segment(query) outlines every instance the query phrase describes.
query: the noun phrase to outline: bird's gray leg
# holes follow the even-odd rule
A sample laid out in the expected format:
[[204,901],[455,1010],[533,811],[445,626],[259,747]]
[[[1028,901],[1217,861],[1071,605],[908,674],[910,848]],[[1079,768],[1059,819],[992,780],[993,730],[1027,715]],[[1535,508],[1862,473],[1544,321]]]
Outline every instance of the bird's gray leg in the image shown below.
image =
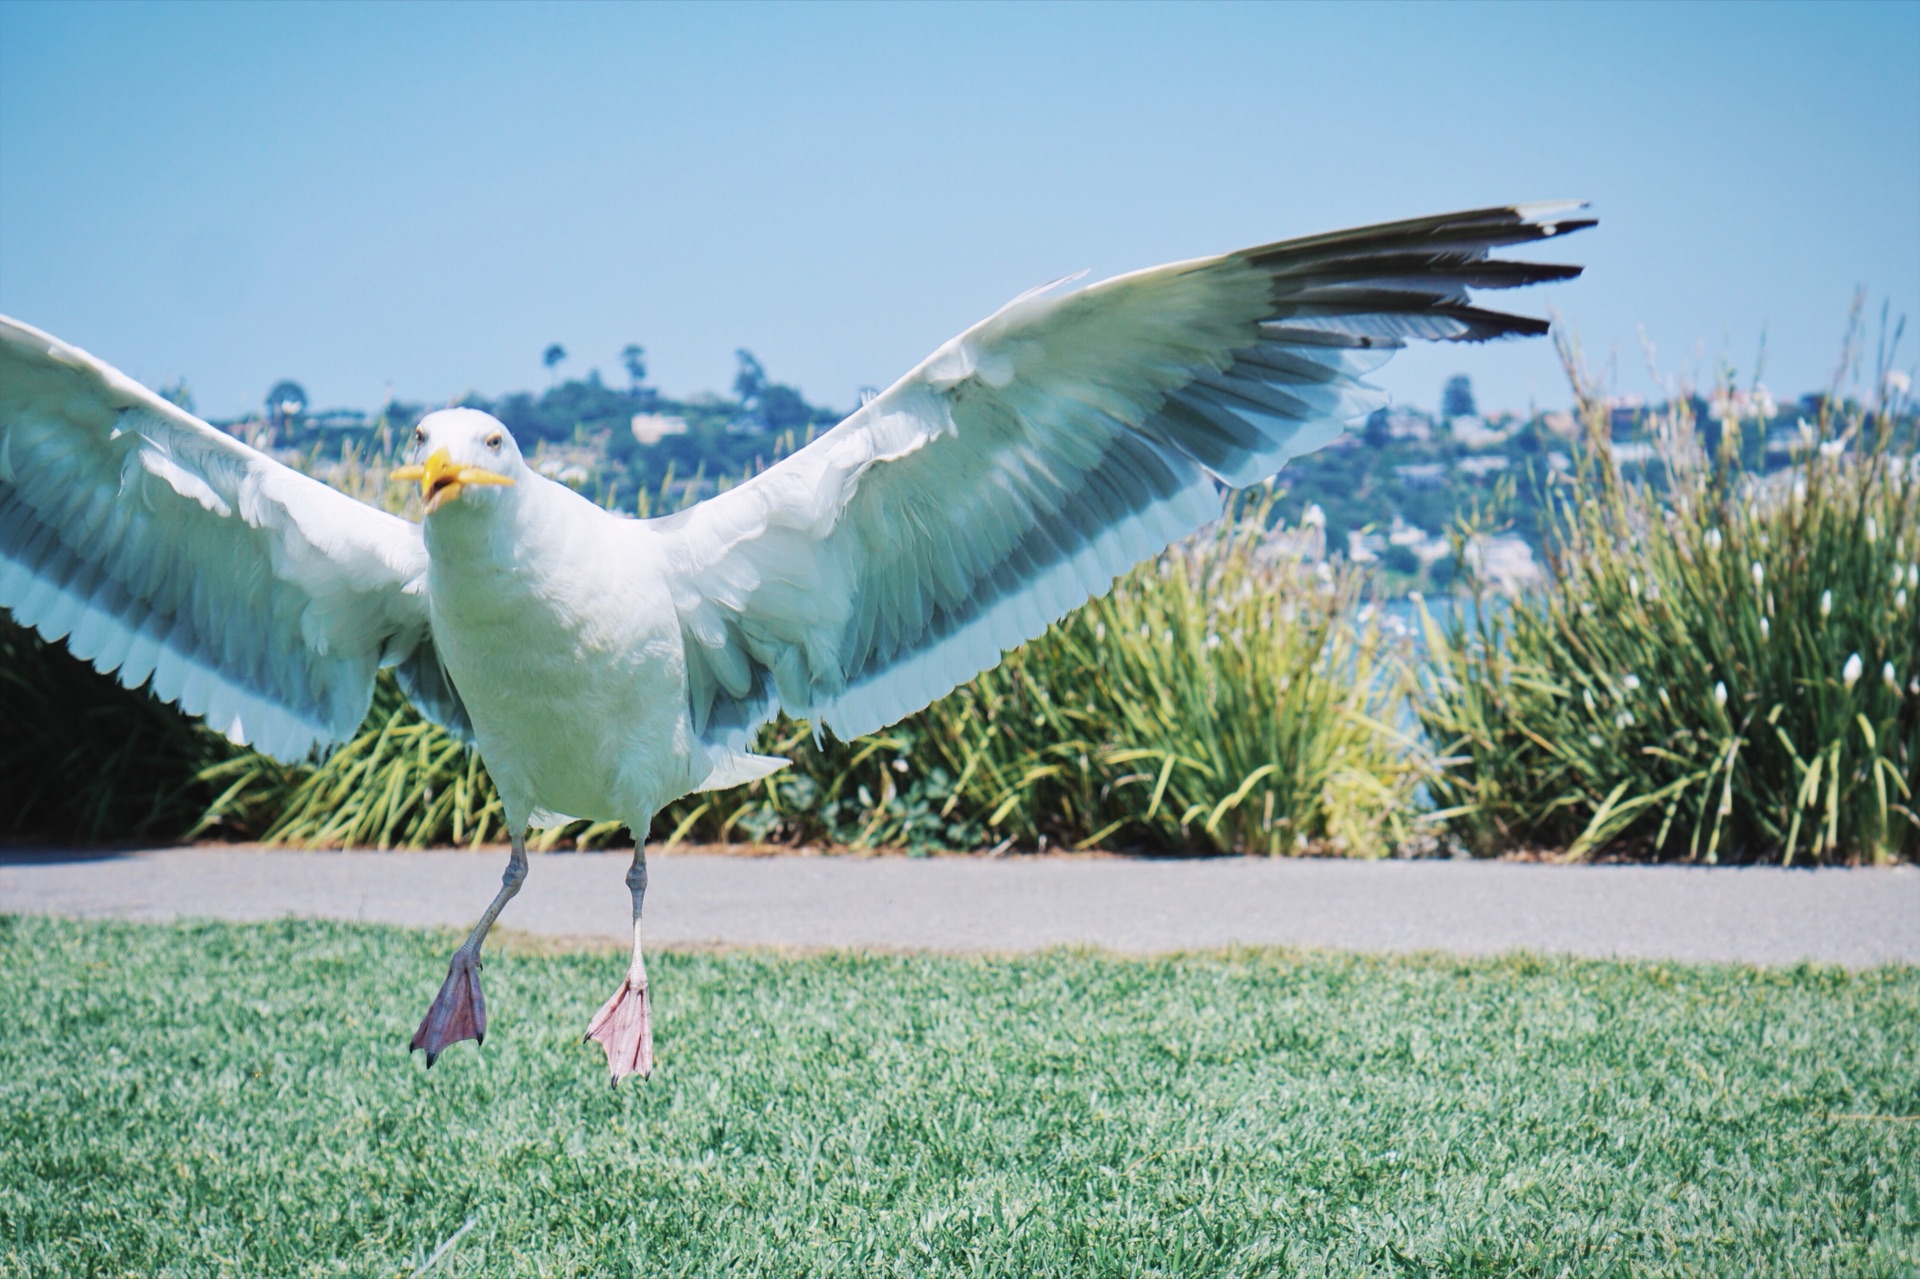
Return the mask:
[[636,841],[634,860],[625,879],[632,897],[633,942],[630,965],[620,987],[595,1016],[586,1035],[587,1040],[600,1042],[606,1052],[613,1084],[630,1073],[647,1078],[653,1069],[650,998],[642,944],[642,910],[648,879],[643,838]]
[[510,834],[512,852],[498,892],[466,940],[452,955],[447,977],[410,1044],[410,1050],[425,1050],[429,1068],[450,1044],[470,1038],[483,1043],[486,1030],[485,1002],[480,979],[481,947],[493,923],[508,901],[518,892],[528,872],[524,831]]

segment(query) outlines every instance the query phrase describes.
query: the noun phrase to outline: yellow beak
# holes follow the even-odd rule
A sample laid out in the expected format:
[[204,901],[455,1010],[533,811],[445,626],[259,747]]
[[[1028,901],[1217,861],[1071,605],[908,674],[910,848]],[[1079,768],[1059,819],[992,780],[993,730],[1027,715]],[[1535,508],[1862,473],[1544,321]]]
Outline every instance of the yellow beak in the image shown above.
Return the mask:
[[390,480],[396,482],[418,481],[429,514],[445,502],[457,499],[465,486],[476,485],[512,486],[514,479],[482,468],[462,466],[454,462],[447,450],[441,449],[430,455],[424,464],[410,464],[396,469],[390,475]]

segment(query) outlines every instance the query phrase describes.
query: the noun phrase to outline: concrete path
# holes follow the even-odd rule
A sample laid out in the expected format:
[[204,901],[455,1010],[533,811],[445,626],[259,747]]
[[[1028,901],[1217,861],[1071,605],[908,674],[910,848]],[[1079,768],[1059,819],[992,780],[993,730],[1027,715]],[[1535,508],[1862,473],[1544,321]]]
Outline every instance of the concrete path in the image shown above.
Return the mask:
[[[1812,960],[1856,966],[1920,961],[1920,870],[1804,870],[1542,865],[1501,863],[1222,859],[817,857],[654,853],[647,910],[649,940],[663,946],[733,945],[1006,952],[1076,944],[1141,954],[1249,943],[1372,951],[1541,952],[1777,964]],[[35,912],[154,921],[199,917],[256,921],[290,915],[465,929],[495,891],[505,854],[314,852],[206,847],[118,853],[0,850],[0,913]],[[502,927],[550,936],[625,941],[629,935],[625,854],[535,854],[526,887],[501,918]]]

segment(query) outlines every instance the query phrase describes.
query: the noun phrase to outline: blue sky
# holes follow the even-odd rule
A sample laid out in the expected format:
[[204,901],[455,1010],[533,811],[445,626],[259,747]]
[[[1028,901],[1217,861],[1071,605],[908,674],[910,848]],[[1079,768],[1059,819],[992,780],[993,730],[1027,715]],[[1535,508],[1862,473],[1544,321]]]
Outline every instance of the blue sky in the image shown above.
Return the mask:
[[[1764,329],[1767,384],[1784,397],[1827,382],[1856,285],[1901,314],[1920,310],[1920,5],[773,6],[41,5],[0,3],[0,310],[68,338],[151,384],[186,377],[204,413],[242,412],[282,375],[303,381],[317,404],[364,406],[545,385],[539,354],[552,341],[617,381],[622,344],[645,344],[655,383],[677,394],[728,386],[738,345],[816,400],[849,406],[862,385],[885,385],[941,341],[1028,286],[1084,267],[1101,274],[1357,223],[1514,200],[1585,197],[1604,224],[1554,249],[1589,265],[1587,278],[1524,299],[1557,310],[1598,364],[1615,359],[1620,390],[1647,391],[1642,326],[1664,371],[1709,380],[1722,361],[1749,377]],[[1377,378],[1401,401],[1432,406],[1448,373],[1468,371],[1487,407],[1563,404],[1569,396],[1546,343],[1407,352]]]

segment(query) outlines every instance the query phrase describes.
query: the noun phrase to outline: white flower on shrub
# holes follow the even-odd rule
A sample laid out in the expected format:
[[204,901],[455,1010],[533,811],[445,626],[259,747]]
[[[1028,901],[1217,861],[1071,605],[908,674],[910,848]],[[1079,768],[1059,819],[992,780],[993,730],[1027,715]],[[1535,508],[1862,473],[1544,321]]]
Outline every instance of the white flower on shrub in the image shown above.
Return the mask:
[[1895,593],[1894,602],[1897,609],[1904,611],[1907,605],[1908,599],[1908,593],[1905,588],[1902,588]]
[[1623,676],[1621,682],[1623,687],[1630,692],[1637,691],[1641,686],[1641,682],[1635,674],[1629,672]]
[[1822,443],[1818,448],[1821,458],[1828,460],[1837,459],[1843,455],[1845,448],[1845,443],[1841,440],[1833,440]]
[[1763,565],[1757,561],[1753,561],[1750,568],[1750,573],[1754,588],[1758,592],[1764,588],[1765,572]]
[[1873,545],[1877,540],[1877,524],[1875,518],[1869,514],[1865,521],[1865,536],[1868,543]]
[[1825,619],[1830,615],[1832,607],[1832,590],[1823,590],[1820,600],[1819,607],[1820,616]]
[[1911,387],[1910,375],[1903,371],[1893,370],[1886,375],[1886,384],[1890,391],[1897,395],[1904,395]]
[[1718,552],[1722,546],[1723,538],[1719,529],[1713,528],[1708,530],[1705,536],[1705,542],[1709,550]]
[[1850,689],[1859,679],[1863,671],[1863,663],[1859,654],[1855,651],[1849,657],[1843,667],[1842,674],[1843,685]]
[[1303,513],[1301,520],[1302,527],[1313,528],[1324,528],[1326,519],[1323,509],[1317,503],[1309,503]]
[[1728,699],[1728,693],[1724,681],[1717,681],[1714,687],[1713,694],[1717,707],[1724,708]]
[[1890,689],[1897,693],[1899,692],[1899,684],[1893,662],[1889,660],[1884,663],[1882,672],[1883,680]]
[[[1792,488],[1792,498],[1795,505],[1803,504],[1807,495],[1807,486],[1805,480],[1797,477]],[[1824,445],[1822,451],[1824,456]]]
[[1767,618],[1762,617],[1759,624],[1761,635],[1763,642],[1770,640],[1770,625]]

